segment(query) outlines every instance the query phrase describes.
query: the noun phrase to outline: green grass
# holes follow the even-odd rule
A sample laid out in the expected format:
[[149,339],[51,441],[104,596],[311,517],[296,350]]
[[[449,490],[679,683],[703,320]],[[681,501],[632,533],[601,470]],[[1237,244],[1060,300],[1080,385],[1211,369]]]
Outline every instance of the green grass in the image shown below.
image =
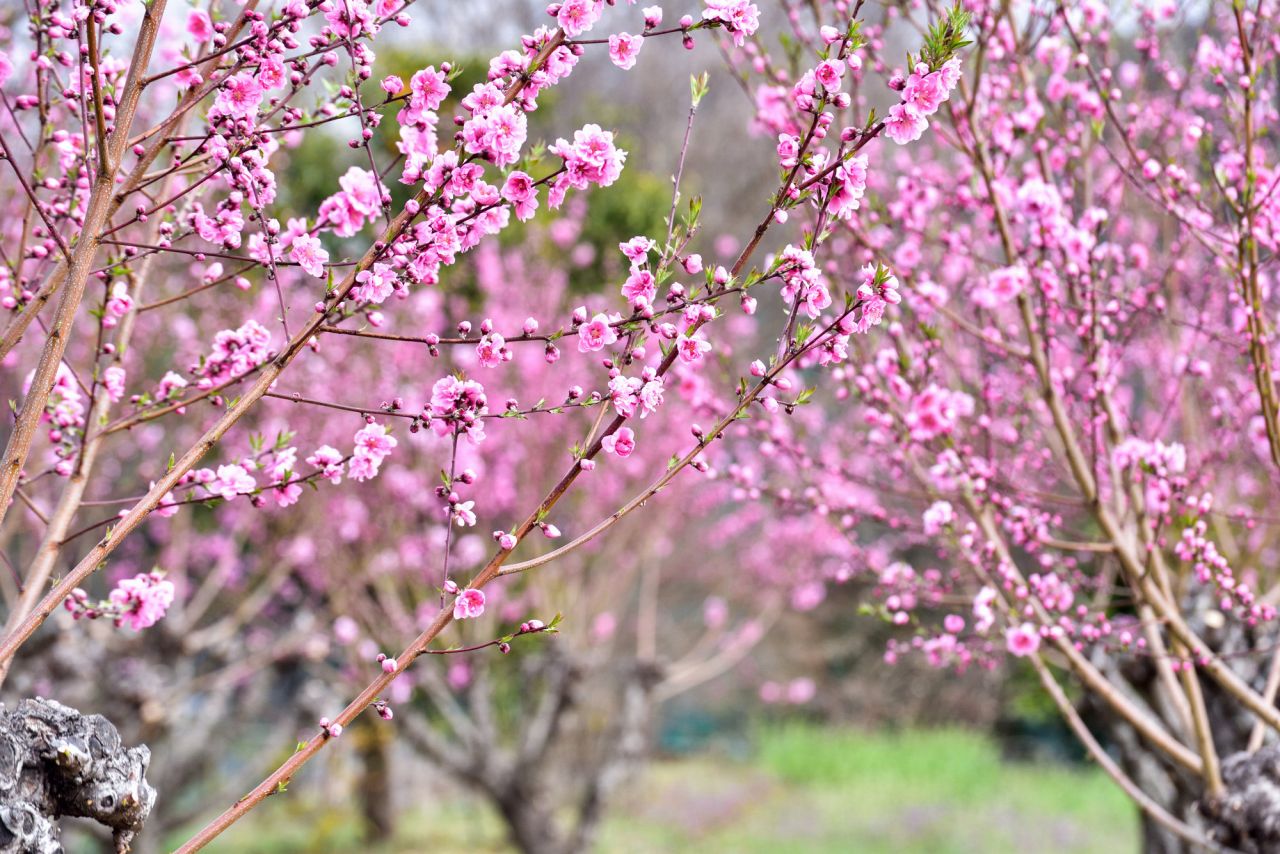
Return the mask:
[[[1098,769],[1002,762],[996,745],[981,735],[955,730],[872,733],[791,724],[760,729],[755,757],[746,762],[711,756],[656,762],[619,796],[599,840],[601,852],[715,852],[823,854],[840,852],[958,854],[1125,852],[1138,850],[1137,815],[1124,797]],[[437,805],[405,812],[396,840],[377,849],[360,844],[356,822],[345,807],[319,807],[291,791],[286,799],[271,802],[208,850],[259,854],[354,851],[506,852],[500,824],[484,804],[464,794],[443,803],[428,794],[417,801]]]

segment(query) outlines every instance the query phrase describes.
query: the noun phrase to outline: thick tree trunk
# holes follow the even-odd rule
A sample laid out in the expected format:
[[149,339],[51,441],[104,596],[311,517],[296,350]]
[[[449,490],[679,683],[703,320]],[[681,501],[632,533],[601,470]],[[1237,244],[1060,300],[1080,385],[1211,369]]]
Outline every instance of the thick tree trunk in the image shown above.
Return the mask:
[[373,715],[364,715],[357,729],[357,742],[362,765],[357,785],[357,796],[363,821],[364,838],[371,842],[385,842],[393,836],[395,831],[395,812],[390,777],[390,752],[393,730]]
[[[1201,778],[1169,763],[1152,751],[1130,726],[1118,720],[1101,701],[1086,699],[1085,709],[1100,736],[1136,783],[1167,811],[1216,840],[1240,851],[1280,852],[1280,836],[1273,836],[1280,827],[1280,747],[1266,747],[1251,756],[1245,752],[1254,724],[1254,717],[1210,679],[1201,679],[1215,749],[1223,762],[1223,775],[1229,794],[1218,804],[1206,802]],[[1257,691],[1263,690],[1270,657],[1237,653],[1273,648],[1276,642],[1274,634],[1265,634],[1230,623],[1218,630],[1198,621],[1193,627],[1230,665],[1234,671]],[[1135,657],[1111,672],[1114,679],[1128,683],[1129,690],[1187,744],[1193,743],[1156,697],[1159,681],[1150,659]],[[1195,847],[1143,815],[1142,854],[1198,854]],[[1188,607],[1187,613],[1201,615],[1212,609],[1204,603],[1200,608]]]
[[541,793],[543,789],[534,778],[521,777],[515,780],[501,792],[495,793],[493,799],[506,825],[511,843],[523,854],[575,854],[555,822],[550,808]]

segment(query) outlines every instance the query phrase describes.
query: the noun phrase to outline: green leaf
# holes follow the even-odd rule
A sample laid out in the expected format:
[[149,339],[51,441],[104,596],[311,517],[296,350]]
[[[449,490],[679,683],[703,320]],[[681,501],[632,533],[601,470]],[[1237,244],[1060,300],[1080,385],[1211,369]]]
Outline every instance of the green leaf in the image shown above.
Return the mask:
[[704,70],[700,75],[691,75],[690,82],[692,107],[696,109],[709,90],[709,74]]

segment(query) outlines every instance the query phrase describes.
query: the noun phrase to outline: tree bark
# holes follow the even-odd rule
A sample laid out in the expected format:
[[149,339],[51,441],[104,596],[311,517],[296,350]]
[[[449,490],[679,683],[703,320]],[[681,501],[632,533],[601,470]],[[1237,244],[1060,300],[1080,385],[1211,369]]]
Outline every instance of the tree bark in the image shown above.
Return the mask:
[[61,854],[58,819],[65,816],[90,818],[113,830],[116,851],[128,851],[134,835],[141,829],[155,802],[156,792],[145,779],[151,751],[145,746],[125,748],[115,727],[100,715],[85,716],[57,702],[39,699],[20,701],[16,710],[0,714],[0,852],[31,854]]

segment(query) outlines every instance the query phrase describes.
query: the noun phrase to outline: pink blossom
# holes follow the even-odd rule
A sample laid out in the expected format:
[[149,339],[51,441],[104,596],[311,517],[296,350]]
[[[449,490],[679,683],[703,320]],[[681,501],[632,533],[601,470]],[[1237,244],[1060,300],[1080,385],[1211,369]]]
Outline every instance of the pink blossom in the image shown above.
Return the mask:
[[598,313],[589,321],[581,325],[578,330],[578,346],[579,352],[597,352],[617,341],[617,335],[610,323],[609,317],[602,313]]
[[593,620],[590,631],[590,637],[593,643],[599,644],[608,641],[615,633],[617,626],[617,618],[612,612],[606,611],[597,614]]
[[355,642],[360,636],[359,624],[352,618],[346,615],[341,615],[333,622],[333,633],[336,641],[340,644],[345,646]]
[[723,598],[716,596],[710,596],[705,600],[703,608],[703,618],[705,626],[710,630],[714,631],[723,628],[728,621],[729,613],[728,605]]
[[988,275],[983,285],[975,289],[973,293],[975,302],[984,308],[993,309],[1012,301],[1026,289],[1030,279],[1028,271],[1023,266],[1012,266],[998,269]]
[[645,269],[633,268],[622,288],[621,293],[634,306],[641,302],[652,303],[656,295],[656,282],[652,273]]
[[783,251],[778,266],[784,282],[781,294],[787,301],[799,301],[803,306],[806,314],[811,318],[817,318],[831,303],[831,297],[825,280],[815,262],[812,253],[789,244]]
[[607,453],[614,454],[624,458],[630,455],[635,449],[635,435],[633,429],[626,427],[622,427],[613,434],[605,436],[601,441],[602,449]]
[[482,590],[468,588],[461,591],[455,599],[453,610],[453,616],[455,620],[478,618],[483,614],[485,606],[485,595]]
[[263,97],[263,91],[257,80],[246,72],[232,76],[224,82],[214,103],[213,109],[218,115],[236,118],[249,118],[255,115]]
[[311,276],[321,278],[325,276],[325,266],[329,257],[328,253],[322,246],[318,238],[306,234],[296,237],[293,241],[290,252],[291,259]]
[[1006,647],[1009,653],[1020,658],[1029,656],[1036,652],[1040,645],[1040,634],[1034,625],[1030,623],[1024,623],[1018,626],[1011,626],[1006,629]]
[[217,496],[229,502],[239,496],[253,493],[256,489],[257,485],[253,477],[242,465],[236,464],[218,466],[214,479],[205,485],[210,494]]
[[203,43],[211,40],[215,33],[212,21],[207,11],[197,9],[189,13],[186,26],[187,32],[195,38],[197,42]]
[[961,75],[961,60],[957,57],[953,57],[947,61],[937,73],[943,85],[948,92],[954,88],[958,82]]
[[699,360],[712,349],[712,344],[699,335],[680,337],[677,346],[680,359],[686,363],[692,363]]
[[418,110],[437,111],[450,92],[451,88],[447,81],[447,75],[437,70],[431,65],[413,74],[410,81],[411,99],[411,105]]
[[452,505],[449,509],[449,513],[453,522],[460,527],[469,527],[477,524],[477,517],[473,509],[476,501],[470,500]]
[[173,76],[174,81],[180,88],[187,89],[194,87],[203,82],[203,78],[200,74],[195,66],[184,68]]
[[517,219],[523,222],[531,218],[538,207],[538,199],[536,187],[532,178],[524,172],[515,169],[508,176],[503,185],[501,192],[502,198],[514,206]]
[[464,148],[468,153],[484,155],[498,165],[503,166],[514,164],[519,158],[519,152],[527,137],[527,118],[524,112],[510,104],[496,106],[474,115],[463,124],[462,133]]
[[372,423],[367,425],[355,434],[353,455],[348,465],[348,474],[353,480],[364,481],[376,477],[383,461],[398,444],[396,439],[390,435],[390,431],[384,424]]
[[905,418],[913,439],[923,441],[952,433],[959,419],[974,414],[974,402],[972,397],[962,392],[957,392],[935,384],[931,384],[912,398],[911,407]]
[[857,291],[858,297],[862,300],[863,310],[854,331],[864,334],[872,327],[880,324],[887,306],[901,303],[901,297],[898,291],[899,284],[897,278],[882,266],[869,264],[861,269],[860,274],[862,281]]
[[938,72],[924,74],[914,73],[909,77],[903,90],[903,99],[905,103],[911,105],[923,116],[928,116],[936,112],[942,102],[946,100],[949,94],[942,77]]
[[343,472],[342,464],[343,460],[342,454],[336,449],[327,445],[321,445],[311,456],[307,457],[306,462],[322,471],[322,476],[331,483],[336,485],[341,483]]
[[630,262],[634,266],[644,263],[647,259],[648,253],[656,247],[656,242],[646,236],[635,236],[629,240],[619,244],[619,249]]
[[111,296],[107,301],[103,312],[102,325],[106,328],[114,328],[118,323],[119,319],[124,317],[133,306],[133,301],[128,292],[127,282],[119,281],[112,286]]
[[468,686],[472,680],[471,665],[465,660],[460,660],[451,662],[446,674],[446,680],[450,688],[456,691],[460,691]]
[[653,379],[649,380],[642,385],[637,395],[637,399],[641,406],[641,419],[656,412],[663,403],[664,399],[664,380],[656,375]]
[[603,0],[565,0],[560,6],[556,16],[556,22],[568,38],[576,38],[591,28],[599,18],[602,12]]
[[382,196],[382,188],[376,175],[369,170],[352,166],[339,179],[339,185],[347,203],[356,211],[365,217],[375,217],[381,212]]
[[745,44],[745,38],[754,34],[759,26],[759,11],[755,4],[744,0],[705,0],[707,8],[702,13],[703,20],[720,22],[730,34],[736,46],[741,47]]
[[844,70],[844,64],[834,60],[823,60],[814,70],[814,78],[829,92],[839,91]]
[[472,444],[478,444],[485,439],[484,416],[488,410],[484,387],[474,380],[464,380],[454,376],[447,376],[437,381],[433,387],[430,402],[423,412],[429,416],[432,429],[439,435],[444,436],[456,431],[466,436]]
[[162,378],[156,388],[153,397],[159,401],[167,401],[174,397],[175,393],[188,386],[187,380],[180,375],[172,371],[168,371]]
[[644,41],[643,37],[623,32],[609,36],[609,53],[611,61],[620,69],[629,70],[635,66],[639,53]]
[[885,134],[896,143],[903,145],[920,139],[928,125],[928,121],[915,106],[905,103],[901,103],[890,107],[889,116],[884,122]]
[[592,184],[604,187],[612,184],[620,175],[626,156],[626,152],[616,148],[612,132],[604,131],[596,124],[588,124],[574,133],[573,143],[560,139],[547,150],[565,160],[565,171],[552,185],[551,207],[558,207],[568,188],[583,190]]
[[792,589],[791,598],[791,606],[799,611],[810,611],[817,607],[826,597],[826,587],[821,581],[812,581],[798,585]]
[[124,625],[136,631],[151,627],[164,617],[175,596],[175,588],[172,582],[165,580],[162,573],[155,571],[121,580],[109,595],[109,602],[117,609],[116,625]]
[[784,169],[789,169],[797,164],[800,151],[800,139],[793,134],[783,133],[778,135],[778,142],[775,149],[780,167]]
[[787,687],[787,701],[794,705],[802,705],[811,701],[816,696],[816,683],[811,678],[801,677],[791,681]]
[[995,620],[995,615],[992,605],[997,595],[995,589],[984,585],[974,598],[972,608],[975,619],[975,630],[980,634],[984,634],[993,624]]
[[476,348],[477,355],[482,366],[490,368],[499,366],[504,360],[504,355],[507,351],[505,347],[505,339],[499,333],[492,333],[482,337]]
[[109,398],[113,402],[118,402],[123,398],[125,389],[126,375],[124,368],[114,365],[107,368],[103,374],[103,383]]
[[955,515],[952,505],[945,501],[936,501],[925,511],[922,518],[924,532],[930,536],[936,536],[954,521]]
[[351,294],[354,299],[375,304],[380,304],[395,291],[396,275],[390,265],[378,262],[370,269],[359,272],[355,278],[357,285],[352,289]]
[[262,61],[259,65],[256,80],[263,89],[276,89],[284,86],[288,79],[287,73],[284,64],[277,58],[271,57]]

